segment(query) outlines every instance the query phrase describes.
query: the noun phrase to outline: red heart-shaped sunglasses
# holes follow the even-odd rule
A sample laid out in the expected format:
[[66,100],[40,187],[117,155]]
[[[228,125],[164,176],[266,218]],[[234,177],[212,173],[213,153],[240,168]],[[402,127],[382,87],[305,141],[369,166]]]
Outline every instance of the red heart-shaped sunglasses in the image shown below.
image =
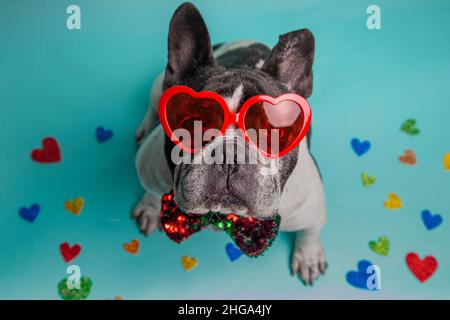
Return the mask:
[[[215,92],[207,91],[197,92],[186,86],[174,86],[164,91],[159,102],[159,118],[165,132],[174,143],[189,153],[195,153],[206,145],[212,139],[203,139],[207,129],[215,129],[213,136],[224,135],[229,125],[237,125],[242,135],[247,142],[268,158],[277,158],[286,154],[300,143],[309,130],[311,119],[311,109],[306,99],[296,94],[284,94],[276,98],[265,95],[259,95],[252,97],[244,102],[238,113],[231,113],[224,98]],[[201,134],[201,140],[196,140],[196,134]]]

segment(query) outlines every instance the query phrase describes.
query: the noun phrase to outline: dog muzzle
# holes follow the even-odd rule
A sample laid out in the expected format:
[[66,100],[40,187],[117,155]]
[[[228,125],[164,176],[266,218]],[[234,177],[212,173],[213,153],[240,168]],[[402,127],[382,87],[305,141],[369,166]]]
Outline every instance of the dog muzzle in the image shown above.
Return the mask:
[[171,240],[178,243],[188,239],[193,234],[200,231],[208,226],[214,226],[221,230],[226,232],[245,255],[252,257],[256,257],[260,255],[268,249],[276,237],[278,233],[281,217],[278,215],[272,218],[262,220],[249,217],[241,217],[233,213],[225,214],[221,214],[213,212],[205,214],[184,213],[178,206],[174,200],[174,195],[172,191],[162,196],[160,216],[162,228]]

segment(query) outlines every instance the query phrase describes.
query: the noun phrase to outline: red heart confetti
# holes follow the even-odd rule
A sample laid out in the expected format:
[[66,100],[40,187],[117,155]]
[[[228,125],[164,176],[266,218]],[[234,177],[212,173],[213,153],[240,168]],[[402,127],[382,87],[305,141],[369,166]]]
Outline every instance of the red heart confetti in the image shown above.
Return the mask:
[[61,161],[61,155],[59,147],[57,141],[52,137],[48,137],[43,139],[42,143],[43,147],[42,149],[34,149],[31,154],[31,158],[35,161],[41,163],[52,163]]
[[432,256],[426,256],[422,261],[416,253],[411,252],[407,254],[406,258],[406,262],[410,270],[415,276],[419,281],[423,283],[434,274],[438,266],[437,260]]
[[66,262],[69,262],[78,256],[81,250],[81,246],[78,244],[73,245],[72,247],[66,242],[65,242],[60,245],[60,250],[63,257]]

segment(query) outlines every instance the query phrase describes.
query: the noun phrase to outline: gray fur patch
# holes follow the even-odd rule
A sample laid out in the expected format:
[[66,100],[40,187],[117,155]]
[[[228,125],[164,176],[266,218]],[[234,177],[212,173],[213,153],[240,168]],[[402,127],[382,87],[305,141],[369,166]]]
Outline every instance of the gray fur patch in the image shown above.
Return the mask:
[[238,48],[228,51],[222,55],[221,55],[216,58],[216,62],[221,65],[227,68],[241,68],[254,69],[259,62],[260,64],[260,60],[265,61],[269,56],[271,51],[269,47],[261,43],[256,43],[249,46]]

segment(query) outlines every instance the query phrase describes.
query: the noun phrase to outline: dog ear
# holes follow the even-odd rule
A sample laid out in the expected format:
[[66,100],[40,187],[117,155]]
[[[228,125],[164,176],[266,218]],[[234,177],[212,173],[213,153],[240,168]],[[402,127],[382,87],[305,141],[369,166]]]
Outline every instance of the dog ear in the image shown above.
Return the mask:
[[315,42],[312,33],[307,29],[302,29],[279,36],[279,41],[272,51],[262,68],[263,71],[280,81],[293,93],[297,93],[306,98],[310,97],[312,92],[312,66],[314,58],[314,52]]
[[165,75],[165,83],[170,86],[178,83],[191,74],[199,67],[214,64],[214,60],[211,47],[210,37],[205,22],[197,9],[192,3],[184,3],[178,7],[173,16],[170,23],[168,42],[168,62]]

